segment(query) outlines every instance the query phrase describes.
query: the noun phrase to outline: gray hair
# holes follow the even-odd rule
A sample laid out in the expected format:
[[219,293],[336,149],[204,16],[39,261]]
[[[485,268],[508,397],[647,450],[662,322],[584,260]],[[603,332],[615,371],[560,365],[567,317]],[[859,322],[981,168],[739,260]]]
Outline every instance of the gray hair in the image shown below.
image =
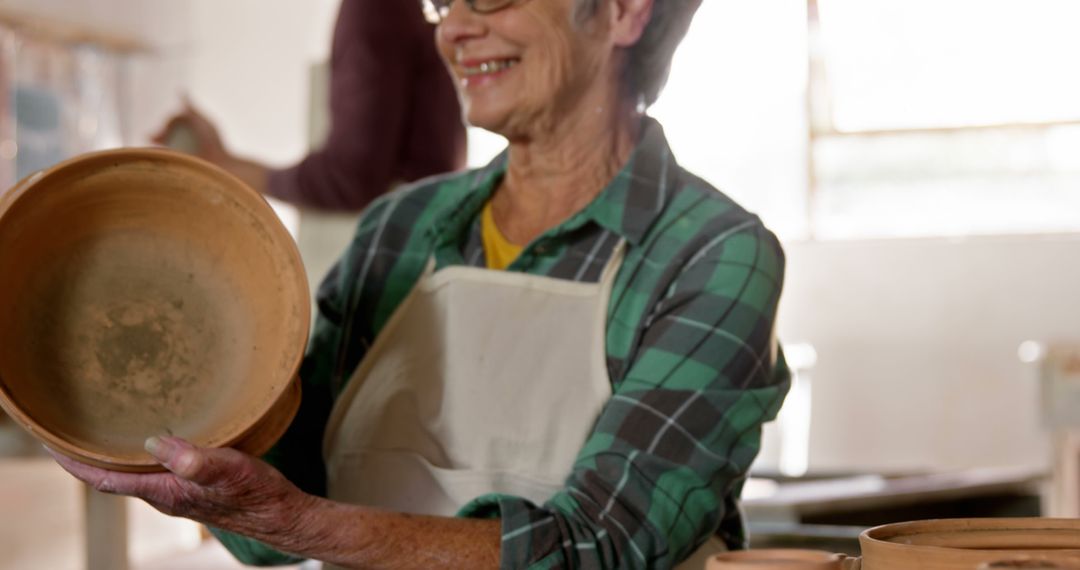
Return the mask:
[[[674,52],[683,39],[702,0],[654,0],[651,17],[639,41],[631,48],[623,77],[624,86],[628,94],[647,107],[656,101],[669,76]],[[594,16],[602,0],[577,0],[574,11],[577,22],[582,23]]]

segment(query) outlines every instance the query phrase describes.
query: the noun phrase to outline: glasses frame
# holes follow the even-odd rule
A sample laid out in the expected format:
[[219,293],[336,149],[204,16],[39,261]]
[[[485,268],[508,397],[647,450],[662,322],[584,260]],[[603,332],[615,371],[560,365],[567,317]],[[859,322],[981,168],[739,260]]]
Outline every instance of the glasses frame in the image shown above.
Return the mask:
[[[436,25],[440,24],[447,16],[451,6],[455,0],[420,0],[425,19],[430,23]],[[473,13],[482,14],[490,14],[504,9],[514,4],[521,2],[523,0],[464,0],[468,7]],[[477,6],[478,2],[492,5]]]

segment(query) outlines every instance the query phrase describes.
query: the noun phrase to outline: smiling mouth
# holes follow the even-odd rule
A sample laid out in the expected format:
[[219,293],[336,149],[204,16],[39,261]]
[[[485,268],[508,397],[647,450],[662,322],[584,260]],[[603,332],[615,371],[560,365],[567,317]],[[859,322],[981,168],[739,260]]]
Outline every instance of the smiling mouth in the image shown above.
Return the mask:
[[462,76],[469,77],[486,74],[494,74],[506,70],[515,66],[520,61],[514,57],[509,59],[501,59],[484,61],[471,65],[462,65]]

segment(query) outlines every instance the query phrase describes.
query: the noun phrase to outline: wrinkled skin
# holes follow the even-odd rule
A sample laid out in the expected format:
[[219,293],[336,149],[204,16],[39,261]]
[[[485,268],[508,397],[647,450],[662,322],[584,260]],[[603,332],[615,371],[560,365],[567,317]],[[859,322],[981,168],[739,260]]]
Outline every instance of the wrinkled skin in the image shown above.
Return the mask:
[[167,515],[184,517],[209,525],[251,536],[290,534],[299,518],[282,515],[299,512],[312,504],[315,498],[304,494],[271,466],[253,457],[232,449],[200,449],[179,438],[163,437],[148,440],[147,451],[169,471],[149,474],[115,472],[83,464],[58,453],[50,451],[64,469],[97,490],[105,493],[137,496]]
[[500,550],[500,522],[496,520],[471,520],[446,517],[408,515],[353,505],[347,505],[305,494],[265,462],[235,450],[199,448],[179,438],[161,436],[147,441],[147,450],[169,471],[158,473],[119,473],[87,465],[51,451],[62,468],[101,492],[139,497],[165,514],[184,517],[209,525],[254,538],[284,552],[355,568],[493,568],[498,565]]

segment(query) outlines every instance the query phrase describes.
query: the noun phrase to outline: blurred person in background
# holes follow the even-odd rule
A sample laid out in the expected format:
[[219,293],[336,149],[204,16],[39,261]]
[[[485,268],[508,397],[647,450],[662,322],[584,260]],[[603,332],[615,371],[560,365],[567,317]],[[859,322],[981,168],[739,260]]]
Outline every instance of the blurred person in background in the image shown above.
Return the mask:
[[483,168],[429,179],[379,198],[363,213],[352,243],[319,289],[319,318],[301,372],[304,399],[289,430],[263,460],[229,449],[200,448],[174,436],[151,436],[146,448],[169,471],[149,474],[113,473],[57,456],[63,467],[99,490],[138,496],[166,513],[204,522],[239,559],[250,564],[282,564],[309,557],[343,568],[702,568],[709,554],[747,546],[738,498],[760,444],[761,425],[777,415],[791,378],[773,333],[785,268],[781,245],[760,219],[676,163],[659,123],[644,113],[666,82],[673,55],[702,0],[424,0],[425,12],[437,25],[438,48],[457,83],[467,122],[507,137],[510,147]]
[[261,193],[306,208],[328,211],[359,211],[397,184],[463,168],[465,160],[465,132],[453,83],[436,50],[432,25],[425,21],[414,0],[379,2],[375,0],[343,0],[336,21],[330,59],[330,131],[325,143],[294,166],[280,170],[237,155],[227,149],[213,123],[185,99],[183,111],[171,118],[154,138],[154,142],[179,148],[224,168]]

